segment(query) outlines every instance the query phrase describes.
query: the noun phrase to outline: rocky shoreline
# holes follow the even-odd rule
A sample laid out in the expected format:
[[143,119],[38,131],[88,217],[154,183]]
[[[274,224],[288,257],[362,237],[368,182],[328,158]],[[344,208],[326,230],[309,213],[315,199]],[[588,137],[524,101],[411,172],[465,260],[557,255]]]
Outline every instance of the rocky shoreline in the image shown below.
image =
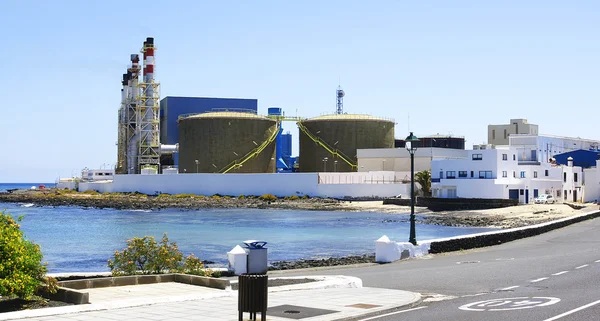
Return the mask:
[[272,262],[269,267],[269,271],[312,268],[319,267],[325,267],[366,263],[375,263],[375,253],[368,254],[339,257],[332,257],[320,259],[309,259],[289,261],[282,261]]
[[21,190],[10,193],[0,193],[0,202],[17,203],[29,203],[41,206],[75,206],[95,208],[111,208],[121,210],[150,210],[170,208],[190,209],[225,208],[287,209],[304,210],[353,210],[352,208],[342,207],[340,200],[325,198],[303,198],[297,197],[277,198],[271,195],[255,196],[244,196],[234,197],[217,195],[209,196],[202,196],[187,194],[170,195],[164,194],[153,196],[137,193],[111,193],[107,194],[54,190],[38,191]]

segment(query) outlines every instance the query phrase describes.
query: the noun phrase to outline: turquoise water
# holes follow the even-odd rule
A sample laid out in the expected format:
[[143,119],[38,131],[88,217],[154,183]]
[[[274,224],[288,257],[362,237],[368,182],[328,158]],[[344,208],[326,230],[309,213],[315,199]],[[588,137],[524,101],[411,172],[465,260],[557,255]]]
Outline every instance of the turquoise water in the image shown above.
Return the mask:
[[[170,240],[177,242],[181,250],[186,254],[192,253],[204,260],[214,261],[218,264],[227,264],[226,252],[244,240],[255,239],[268,241],[269,261],[288,260],[373,253],[375,249],[375,240],[385,234],[393,240],[403,241],[408,239],[409,232],[408,215],[358,212],[306,211],[282,210],[233,209],[182,210],[174,209],[146,211],[103,209],[88,209],[77,207],[25,207],[31,205],[0,203],[0,209],[5,209],[14,216],[25,215],[21,225],[26,237],[41,245],[50,272],[108,271],[106,262],[117,249],[124,249],[126,240],[135,236],[153,235],[159,239],[163,232],[167,232]],[[427,239],[482,232],[491,229],[450,227],[417,224],[417,239]]]

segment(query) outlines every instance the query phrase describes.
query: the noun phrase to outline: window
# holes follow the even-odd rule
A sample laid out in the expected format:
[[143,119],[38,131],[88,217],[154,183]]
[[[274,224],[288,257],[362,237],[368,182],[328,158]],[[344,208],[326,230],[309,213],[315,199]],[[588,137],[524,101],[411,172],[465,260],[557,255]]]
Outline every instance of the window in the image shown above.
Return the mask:
[[577,182],[578,178],[578,174],[576,173],[574,173],[574,182]]
[[546,177],[549,176],[549,171],[547,170],[545,170],[545,175]]
[[441,179],[445,178],[443,176],[443,171],[440,171],[439,178]]
[[482,154],[472,154],[472,160],[482,160]]
[[103,173],[99,172],[101,173],[97,173],[98,176],[103,176]]
[[492,175],[492,171],[479,171],[479,178],[482,179],[489,179],[493,178]]
[[524,195],[524,190],[522,189],[520,189],[520,195]]
[[474,171],[471,171],[470,175],[471,173],[470,177],[473,178],[474,176]]
[[516,154],[513,154],[513,161],[517,160],[516,159]]
[[496,138],[496,134],[495,130],[496,129],[492,130],[492,139],[495,140]]
[[567,173],[563,173],[564,175],[563,174],[564,178],[564,182],[567,182]]
[[567,190],[564,190],[564,200],[567,200]]
[[502,160],[505,161],[507,160],[507,154],[502,154]]
[[525,171],[521,171],[520,173],[520,177],[523,178],[525,178]]
[[446,178],[449,179],[455,179],[456,177],[456,172],[454,171],[446,171]]
[[462,178],[466,178],[467,176],[467,171],[459,171],[459,177]]
[[557,198],[561,197],[561,190],[557,190],[557,196],[556,194]]
[[502,177],[506,178],[507,176],[507,171],[503,171],[502,173]]
[[536,178],[538,177],[537,171],[534,171],[533,173],[533,177]]
[[504,139],[508,138],[507,137],[507,131],[508,130],[504,129]]
[[516,178],[516,173],[517,172],[513,171],[513,178]]

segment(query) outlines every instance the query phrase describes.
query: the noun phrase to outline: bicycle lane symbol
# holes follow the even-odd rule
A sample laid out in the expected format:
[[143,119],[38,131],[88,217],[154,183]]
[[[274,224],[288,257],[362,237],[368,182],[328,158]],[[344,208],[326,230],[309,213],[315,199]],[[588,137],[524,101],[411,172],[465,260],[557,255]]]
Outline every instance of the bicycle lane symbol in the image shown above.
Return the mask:
[[560,302],[560,298],[548,297],[517,297],[513,298],[508,298],[494,299],[470,303],[459,307],[459,309],[467,311],[508,311],[513,310],[526,309],[549,306]]

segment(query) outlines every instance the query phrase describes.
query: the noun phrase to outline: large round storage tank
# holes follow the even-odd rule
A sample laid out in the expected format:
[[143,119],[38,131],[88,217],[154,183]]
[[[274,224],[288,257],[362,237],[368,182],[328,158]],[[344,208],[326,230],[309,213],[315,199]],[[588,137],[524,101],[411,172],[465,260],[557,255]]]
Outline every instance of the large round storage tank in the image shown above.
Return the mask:
[[394,127],[395,123],[391,120],[366,115],[340,114],[335,114],[317,117],[299,122],[300,129],[299,172],[348,172],[357,170],[340,158],[333,155],[303,131],[302,126],[315,138],[323,142],[331,148],[341,151],[353,164],[357,164],[357,149],[380,148],[394,148]]
[[[240,160],[247,154],[268,141],[276,130],[276,121],[268,118],[249,113],[233,112],[211,112],[179,118],[179,173],[214,173],[221,172],[235,162]],[[268,173],[275,172],[275,139],[258,154],[240,166],[232,169],[227,173]]]

